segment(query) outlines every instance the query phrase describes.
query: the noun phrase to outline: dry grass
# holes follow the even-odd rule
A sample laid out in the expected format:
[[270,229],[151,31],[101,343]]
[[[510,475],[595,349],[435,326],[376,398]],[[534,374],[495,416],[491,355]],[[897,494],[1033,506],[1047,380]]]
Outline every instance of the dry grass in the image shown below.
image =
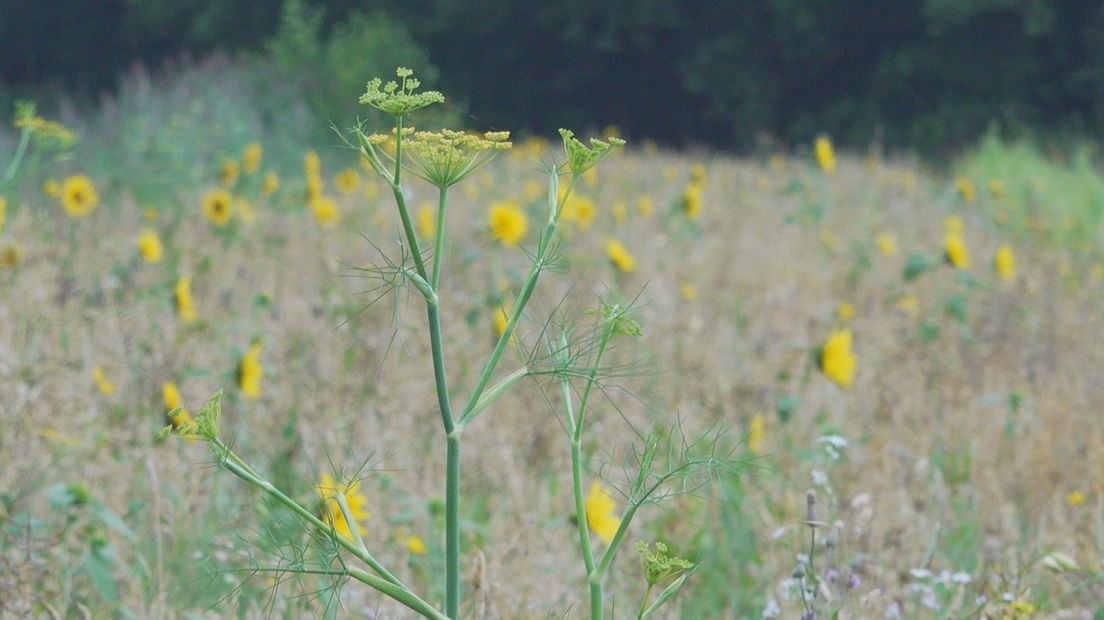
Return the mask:
[[[731,559],[756,585],[710,617],[737,617],[774,598],[791,618],[799,612],[779,591],[804,543],[804,498],[813,470],[825,470],[828,481],[818,487],[826,521],[841,521],[840,566],[854,566],[863,583],[842,598],[843,617],[881,617],[895,604],[905,617],[931,617],[908,571],[915,567],[971,573],[972,585],[952,588],[944,614],[961,618],[980,594],[997,602],[1005,591],[1043,607],[1046,613],[1091,613],[1104,593],[1099,583],[1077,590],[1073,578],[1046,573],[1036,561],[1051,550],[1064,551],[1097,576],[1104,542],[1104,445],[1099,418],[1104,397],[1101,286],[1061,248],[1002,238],[983,205],[963,205],[948,183],[900,162],[870,167],[847,158],[830,178],[797,158],[772,165],[720,158],[709,161],[703,213],[696,225],[666,211],[689,178],[690,157],[635,152],[606,164],[598,188],[580,188],[600,205],[594,227],[568,235],[566,272],[546,274],[522,339],[531,346],[552,309],[576,323],[606,289],[639,299],[645,338],[619,342],[616,362],[645,365],[608,386],[593,425],[594,465],[620,461],[633,437],[629,429],[682,419],[691,431],[719,421],[742,439],[754,414],[766,413],[765,453],[745,478],[739,500],[755,552]],[[255,205],[259,221],[232,234],[216,235],[188,192],[181,210],[148,225],[133,202],[104,205],[88,220],[70,221],[46,199],[29,201],[11,216],[0,240],[19,240],[27,253],[22,265],[0,273],[0,477],[9,513],[53,514],[44,490],[56,482],[84,484],[137,534],[134,540],[102,527],[115,549],[120,603],[140,617],[181,617],[211,603],[200,591],[225,592],[202,579],[192,560],[210,555],[221,568],[248,565],[245,549],[260,507],[252,491],[214,467],[199,443],[151,441],[162,418],[161,382],[176,381],[192,409],[220,386],[228,389],[225,427],[243,454],[265,472],[281,466],[294,473],[294,494],[306,500],[322,471],[370,468],[362,487],[370,497],[369,546],[417,583],[434,565],[394,543],[398,530],[418,534],[440,551],[428,503],[440,501],[444,457],[420,306],[404,292],[364,309],[372,283],[342,264],[364,266],[379,258],[362,234],[393,255],[396,219],[386,201],[343,200],[344,223],[333,232],[318,228],[288,187],[277,205]],[[465,557],[472,618],[581,617],[583,569],[572,539],[568,440],[538,383],[528,382],[482,416],[468,435],[462,473],[473,542]],[[476,201],[457,191],[449,222],[453,234],[445,277],[447,354],[456,391],[464,396],[492,342],[496,282],[515,282],[527,262],[520,251],[493,249],[482,231],[487,200],[517,195],[525,179],[543,183],[534,161],[504,157],[490,169]],[[15,594],[0,606],[16,614],[30,601],[107,609],[83,574],[61,574],[89,547],[84,532],[42,533],[38,552],[22,553],[29,537],[8,530],[0,588]],[[907,285],[900,276],[909,252],[939,256],[943,214],[962,214],[980,288],[968,292],[968,316],[961,326],[943,311],[949,295],[965,291],[949,267],[940,265]],[[835,305],[851,302],[858,374],[853,388],[843,391],[817,372],[809,354],[836,324]],[[724,504],[684,498],[640,522],[633,537],[688,541],[715,527]],[[254,337],[263,339],[263,397],[249,402],[234,390],[234,364]],[[171,287],[179,273],[192,273],[200,325],[185,326],[172,314]],[[341,596],[348,617],[400,616],[373,594],[351,586]],[[162,230],[168,256],[160,265],[142,263],[132,241],[146,225]],[[1015,283],[1000,283],[988,263],[1001,241],[1013,242],[1021,270]],[[639,259],[636,274],[615,274],[601,248],[614,233]],[[630,608],[638,591],[635,559],[626,554],[612,590]],[[850,440],[840,462],[828,462],[815,439],[832,432]],[[892,232],[901,250],[884,258],[871,245],[878,231]],[[90,379],[97,365],[117,384],[114,395],[99,394]],[[786,424],[773,411],[785,395],[802,399]],[[720,586],[701,573],[690,582],[690,598]],[[642,193],[654,198],[657,213],[643,218],[634,207]],[[627,199],[633,217],[615,223],[610,205]],[[919,299],[918,316],[896,307],[905,292]],[[820,224],[801,219],[804,204],[824,208]],[[285,584],[281,594],[298,595],[321,583]],[[917,336],[924,321],[941,327],[930,343]],[[872,262],[852,275],[858,245]],[[250,617],[266,612],[264,596],[246,605]],[[1086,494],[1084,506],[1066,504],[1073,490]],[[694,301],[679,296],[686,282],[698,290]],[[1006,405],[1014,392],[1023,399],[1017,415]],[[834,250],[820,240],[822,229],[839,240]],[[304,601],[279,597],[277,611]],[[233,616],[233,604],[208,613]]]

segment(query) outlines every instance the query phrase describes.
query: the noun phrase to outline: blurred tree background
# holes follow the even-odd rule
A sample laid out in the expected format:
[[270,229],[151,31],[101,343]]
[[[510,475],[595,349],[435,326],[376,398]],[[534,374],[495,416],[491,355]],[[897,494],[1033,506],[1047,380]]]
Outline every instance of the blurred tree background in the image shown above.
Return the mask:
[[617,125],[626,136],[680,146],[700,144],[740,151],[778,143],[806,142],[821,131],[843,144],[942,150],[969,144],[995,123],[1006,133],[1067,131],[1099,137],[1104,131],[1104,5],[1099,0],[684,0],[562,0],[553,4],[507,0],[49,0],[0,2],[0,105],[17,96],[85,98],[90,101],[115,88],[119,76],[137,62],[155,69],[186,54],[196,58],[219,52],[278,71],[321,114],[343,125],[359,112],[353,102],[368,78],[407,64],[426,77],[425,82],[456,96],[452,112],[477,129],[507,128],[548,134],[558,126],[584,127],[598,119]]

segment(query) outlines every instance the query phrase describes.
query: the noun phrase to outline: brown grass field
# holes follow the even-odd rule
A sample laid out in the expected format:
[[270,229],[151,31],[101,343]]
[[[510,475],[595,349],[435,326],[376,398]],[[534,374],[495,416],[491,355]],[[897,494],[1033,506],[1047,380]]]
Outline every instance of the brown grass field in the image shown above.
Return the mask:
[[[643,588],[631,542],[662,540],[702,564],[663,618],[733,618],[801,615],[802,601],[787,587],[799,553],[808,553],[805,494],[813,489],[833,546],[816,550],[825,581],[819,605],[843,618],[1099,618],[1104,600],[1104,424],[1104,320],[1101,269],[1070,248],[999,224],[1002,198],[985,189],[970,203],[947,177],[904,161],[842,157],[833,174],[822,173],[808,154],[763,161],[629,147],[577,189],[598,207],[590,227],[566,224],[561,268],[546,273],[500,375],[521,365],[548,326],[592,324],[598,298],[634,301],[643,337],[617,339],[585,441],[591,469],[619,489],[637,432],[678,423],[689,436],[715,425],[729,429],[721,443],[744,463],[740,474],[642,511],[607,589],[617,617],[631,617]],[[124,191],[111,191],[88,218],[69,219],[56,201],[37,192],[9,203],[0,245],[19,243],[22,259],[0,274],[0,617],[322,617],[327,601],[340,602],[336,618],[406,618],[410,612],[352,582],[332,600],[329,579],[249,574],[250,567],[275,565],[308,539],[253,489],[217,467],[200,441],[153,439],[166,420],[161,385],[174,381],[193,413],[216,390],[224,388],[223,435],[251,464],[305,503],[318,505],[314,488],[323,473],[361,474],[368,548],[433,602],[440,602],[444,453],[421,301],[404,288],[369,305],[381,283],[360,269],[399,256],[398,219],[389,195],[364,196],[369,174],[360,168],[361,187],[339,197],[341,225],[323,229],[304,205],[302,176],[285,175],[279,193],[251,201],[255,220],[217,229],[200,212],[201,188],[186,188],[154,217]],[[526,379],[468,428],[462,464],[465,618],[586,618],[586,591],[573,522],[569,445],[552,379]],[[497,305],[510,304],[529,263],[524,251],[488,239],[487,211],[490,201],[516,198],[528,214],[530,248],[547,209],[544,196],[525,197],[525,184],[548,185],[538,162],[553,152],[516,148],[451,193],[442,306],[450,382],[465,397],[494,341]],[[818,370],[815,351],[834,329],[850,328],[858,367],[852,386],[843,389]],[[944,217],[960,216],[973,265],[959,271],[943,261]],[[239,358],[260,340],[261,396],[246,399],[235,378]],[[694,163],[706,166],[700,217],[689,219],[678,204]],[[198,320],[187,324],[174,311],[173,290],[180,275],[191,275]],[[166,255],[156,264],[140,259],[134,240],[143,228],[158,231]],[[636,270],[622,274],[609,262],[603,245],[617,237],[636,258]],[[993,274],[992,258],[1002,242],[1014,250],[1018,271],[1010,281]],[[356,165],[355,155],[324,153],[327,189],[340,166]],[[901,276],[911,254],[927,256],[931,267],[908,282]],[[436,198],[429,185],[415,183],[413,209]],[[888,256],[874,245],[877,234],[893,235],[898,251]],[[115,389],[106,395],[92,379],[99,367]],[[761,437],[746,441],[754,417],[764,421]],[[834,458],[825,435],[846,439]],[[1055,551],[1078,563],[1055,570]],[[423,538],[426,553],[411,551],[409,536]],[[655,205],[650,215],[637,208],[643,195]],[[851,304],[853,317],[840,317],[839,303]],[[1040,218],[1036,228],[1062,225]]]

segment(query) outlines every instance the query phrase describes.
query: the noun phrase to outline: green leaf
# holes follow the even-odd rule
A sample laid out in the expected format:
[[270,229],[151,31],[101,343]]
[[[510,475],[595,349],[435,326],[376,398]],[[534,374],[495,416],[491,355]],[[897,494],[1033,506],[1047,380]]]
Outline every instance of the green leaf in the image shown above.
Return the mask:
[[123,520],[104,505],[97,505],[94,511],[95,515],[103,524],[121,534],[129,540],[133,541],[137,538],[135,534]]
[[938,336],[940,332],[940,328],[939,325],[931,322],[924,322],[919,328],[919,338],[925,344],[934,341]]
[[103,599],[109,603],[114,604],[118,599],[117,587],[113,573],[114,558],[111,546],[100,544],[102,545],[94,545],[90,551],[84,564],[84,569],[93,586]]
[[908,257],[903,274],[904,281],[911,281],[931,268],[934,264],[930,258],[923,254],[917,253],[913,253]]
[[776,410],[781,422],[785,423],[789,421],[795,409],[800,405],[801,401],[800,397],[786,395],[778,396],[776,404]]
[[958,294],[948,297],[946,304],[946,313],[951,316],[961,323],[965,323],[967,319],[967,300],[965,296]]

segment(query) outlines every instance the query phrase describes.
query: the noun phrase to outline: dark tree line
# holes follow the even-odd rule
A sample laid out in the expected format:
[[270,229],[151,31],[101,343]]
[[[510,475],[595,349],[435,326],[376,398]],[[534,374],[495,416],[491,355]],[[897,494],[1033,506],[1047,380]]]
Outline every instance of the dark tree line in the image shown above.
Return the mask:
[[[1099,135],[1104,131],[1104,1],[1088,0],[562,0],[556,3],[508,0],[314,0],[325,12],[325,30],[339,29],[354,11],[399,23],[438,70],[437,87],[463,99],[473,126],[523,128],[546,133],[561,125],[615,124],[630,136],[748,150],[764,140],[807,141],[814,133],[827,132],[841,142],[946,148],[973,139],[995,121],[1007,129],[1065,129]],[[118,72],[134,61],[153,63],[178,51],[263,50],[280,25],[281,0],[8,0],[0,5],[0,79],[8,89],[33,89],[46,84],[84,93],[109,88]]]

